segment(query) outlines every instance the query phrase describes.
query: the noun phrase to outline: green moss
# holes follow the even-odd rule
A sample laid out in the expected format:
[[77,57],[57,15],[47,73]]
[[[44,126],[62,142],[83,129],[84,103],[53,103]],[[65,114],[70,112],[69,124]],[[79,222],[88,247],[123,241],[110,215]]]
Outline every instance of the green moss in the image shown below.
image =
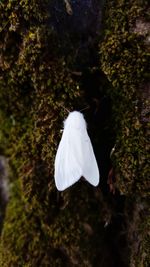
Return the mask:
[[148,123],[143,122],[141,115],[141,105],[146,105],[142,102],[141,91],[141,87],[148,82],[148,68],[149,56],[148,47],[145,42],[146,35],[135,33],[136,23],[137,20],[145,21],[148,5],[148,1],[107,1],[105,16],[105,24],[104,37],[102,43],[99,48],[100,54],[100,60],[102,69],[112,84],[112,88],[108,92],[112,100],[112,107],[114,122],[114,126],[116,133],[116,150],[112,157],[113,165],[115,170],[116,180],[116,185],[120,192],[128,196],[126,203],[125,213],[127,212],[126,220],[127,224],[127,240],[129,249],[130,261],[130,266],[148,266],[149,258],[149,241],[148,230],[149,218],[144,215],[148,213],[148,209],[145,198],[149,196],[148,187],[148,146]]
[[[11,198],[8,206],[3,230],[1,238],[0,261],[0,266],[23,266],[27,267],[34,266],[74,266],[76,261],[79,266],[90,266],[96,257],[96,248],[93,244],[100,227],[104,227],[99,218],[101,213],[100,205],[93,193],[92,189],[82,183],[68,193],[58,194],[54,185],[53,169],[56,150],[61,135],[60,130],[63,126],[63,120],[68,114],[64,108],[71,110],[82,107],[86,103],[79,83],[72,76],[69,66],[71,65],[70,56],[64,57],[59,43],[59,39],[55,30],[49,26],[48,1],[21,1],[19,5],[17,1],[7,1],[1,8],[3,29],[2,34],[3,41],[2,54],[2,65],[3,77],[0,89],[0,115],[3,123],[0,130],[1,146],[9,160],[13,174],[11,179],[13,185]],[[91,237],[84,228],[85,223],[94,233]],[[93,207],[97,212],[90,216]],[[102,243],[100,238],[96,244]],[[62,208],[67,205],[67,209]]]
[[134,189],[138,194],[147,195],[148,175],[148,166],[144,160],[145,150],[148,151],[148,146],[143,125],[140,118],[140,105],[139,90],[141,85],[144,81],[147,70],[148,62],[148,50],[144,44],[144,39],[137,35],[133,30],[135,26],[135,21],[139,18],[143,18],[147,8],[146,3],[145,4],[140,1],[111,1],[108,5],[106,11],[106,28],[104,34],[104,39],[100,48],[101,65],[104,72],[113,85],[109,93],[113,101],[113,114],[116,127],[116,151],[114,155],[114,161],[117,177],[117,186],[122,193],[129,194]]
[[[1,121],[0,134],[0,148],[9,159],[13,175],[11,179],[12,185],[12,194],[7,210],[0,246],[0,264],[5,267],[10,266],[26,267],[41,266],[96,266],[97,262],[106,262],[110,267],[108,247],[103,223],[109,223],[114,209],[107,206],[107,199],[104,200],[99,190],[92,190],[90,186],[86,185],[82,181],[66,192],[60,194],[55,190],[53,175],[54,158],[61,133],[62,123],[68,113],[64,107],[71,111],[75,107],[81,109],[86,101],[80,82],[72,76],[70,68],[75,62],[75,52],[64,56],[62,51],[65,46],[71,51],[68,39],[61,44],[55,28],[49,25],[50,15],[48,11],[52,1],[19,1],[13,1],[9,0],[1,6],[2,22],[2,64],[3,78],[0,85],[0,117]],[[112,1],[107,5],[106,12],[107,19],[104,40],[100,47],[101,67],[113,87],[108,92],[112,99],[116,136],[116,150],[113,161],[116,171],[118,189],[129,197],[133,194],[147,197],[147,182],[146,177],[148,169],[145,165],[144,147],[147,147],[145,131],[139,117],[138,90],[139,84],[143,82],[147,59],[147,52],[142,39],[128,29],[134,25],[135,19],[145,12],[141,2],[135,1]],[[148,246],[147,235],[143,235],[144,237],[141,243],[139,265],[144,252],[147,256]],[[144,214],[143,212],[137,224],[140,237],[143,233],[148,221],[143,221],[143,228],[139,228]],[[136,254],[131,250],[130,256],[131,264]],[[127,206],[127,221],[130,222]],[[145,256],[144,263],[148,262]]]

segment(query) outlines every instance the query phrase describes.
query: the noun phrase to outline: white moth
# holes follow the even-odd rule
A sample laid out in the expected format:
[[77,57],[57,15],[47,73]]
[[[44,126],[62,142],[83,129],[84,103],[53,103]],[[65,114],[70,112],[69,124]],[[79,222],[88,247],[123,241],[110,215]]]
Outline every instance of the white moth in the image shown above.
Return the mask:
[[64,122],[64,129],[60,143],[56,154],[55,163],[55,172],[54,174],[56,186],[59,191],[63,191],[64,190],[75,183],[83,176],[88,182],[94,186],[97,186],[99,182],[99,171],[94,153],[90,139],[88,135],[87,130],[86,123],[82,114],[78,111],[70,112],[67,118]]

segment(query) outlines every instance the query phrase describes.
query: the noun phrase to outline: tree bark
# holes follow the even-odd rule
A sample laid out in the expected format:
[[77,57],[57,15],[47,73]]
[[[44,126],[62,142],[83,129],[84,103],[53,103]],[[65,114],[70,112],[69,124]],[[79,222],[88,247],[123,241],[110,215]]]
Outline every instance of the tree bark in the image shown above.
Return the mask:
[[[144,1],[121,1],[117,0],[104,2],[99,0],[83,1],[55,1],[51,0],[15,1],[8,0],[2,2],[0,8],[2,41],[1,46],[0,115],[0,151],[8,160],[11,171],[10,178],[10,198],[6,211],[0,244],[0,265],[4,267],[68,266],[107,267],[147,267],[149,262],[149,244],[148,227],[149,223],[147,198],[148,194],[148,168],[146,156],[148,149],[148,94],[149,82],[147,77],[148,67],[149,32],[148,3]],[[64,120],[68,114],[67,110],[80,110],[86,107],[90,107],[83,111],[99,166],[101,177],[100,185],[95,189],[83,180],[61,193],[57,192],[54,182],[54,159],[60,138]],[[110,152],[115,147],[113,154]]]

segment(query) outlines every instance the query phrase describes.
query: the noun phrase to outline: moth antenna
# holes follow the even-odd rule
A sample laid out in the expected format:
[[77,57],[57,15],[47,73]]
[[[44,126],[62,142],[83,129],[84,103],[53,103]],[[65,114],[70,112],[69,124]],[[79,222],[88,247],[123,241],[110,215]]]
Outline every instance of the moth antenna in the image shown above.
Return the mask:
[[61,104],[58,105],[60,106],[66,111],[69,113],[71,112]]
[[67,109],[68,108],[63,107],[65,111],[67,111],[69,113],[71,112]]
[[80,112],[90,108],[89,106],[86,107],[80,110]]

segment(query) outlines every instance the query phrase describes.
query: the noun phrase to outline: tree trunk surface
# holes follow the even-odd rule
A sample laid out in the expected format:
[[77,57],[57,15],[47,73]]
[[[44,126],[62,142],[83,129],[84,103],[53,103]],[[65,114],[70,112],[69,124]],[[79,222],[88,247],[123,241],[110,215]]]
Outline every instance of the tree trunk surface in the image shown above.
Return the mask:
[[[148,164],[148,153],[149,149],[148,136],[150,93],[149,66],[150,28],[149,6],[148,1],[140,0],[113,0],[109,1],[99,0],[88,0],[84,1],[74,0],[37,0],[29,1],[25,0],[17,1],[8,0],[0,2],[1,24],[0,28],[1,38],[1,47],[0,64],[1,68],[0,91],[0,238],[0,266],[7,267],[118,267],[149,267],[150,258],[149,226],[150,222],[148,200],[149,195]],[[100,184],[94,188],[83,179],[61,193],[57,191],[54,181],[54,161],[60,138],[64,120],[70,111],[81,109],[87,123],[88,132],[92,142],[100,172]]]

